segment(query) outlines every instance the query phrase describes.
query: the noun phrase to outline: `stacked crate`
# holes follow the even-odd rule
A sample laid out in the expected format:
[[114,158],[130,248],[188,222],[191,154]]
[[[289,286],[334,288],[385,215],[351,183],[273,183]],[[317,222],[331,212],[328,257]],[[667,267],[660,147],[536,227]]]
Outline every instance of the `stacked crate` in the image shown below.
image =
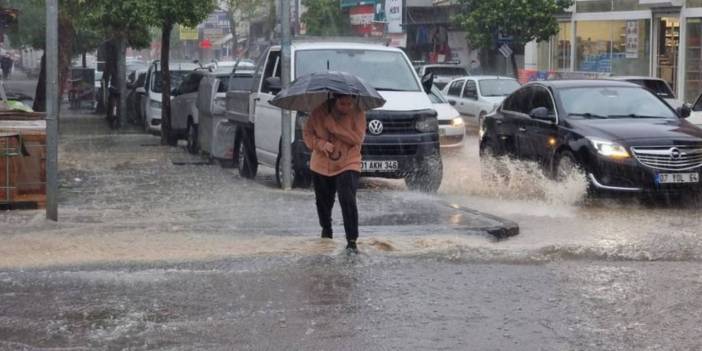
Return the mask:
[[0,112],[0,209],[29,208],[45,208],[46,200],[46,123],[42,114],[31,113],[5,112]]

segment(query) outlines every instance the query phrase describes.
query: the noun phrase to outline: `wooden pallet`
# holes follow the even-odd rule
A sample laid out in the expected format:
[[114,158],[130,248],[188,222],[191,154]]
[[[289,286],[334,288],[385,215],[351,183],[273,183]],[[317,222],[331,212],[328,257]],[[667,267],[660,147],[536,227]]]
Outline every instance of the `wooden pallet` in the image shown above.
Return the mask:
[[0,133],[14,133],[19,134],[20,138],[4,138],[2,142],[2,148],[17,148],[18,141],[23,145],[22,152],[13,156],[0,157],[0,209],[45,208],[46,200],[46,145],[45,122],[40,120],[31,121],[27,120],[23,121],[5,120],[0,119]]

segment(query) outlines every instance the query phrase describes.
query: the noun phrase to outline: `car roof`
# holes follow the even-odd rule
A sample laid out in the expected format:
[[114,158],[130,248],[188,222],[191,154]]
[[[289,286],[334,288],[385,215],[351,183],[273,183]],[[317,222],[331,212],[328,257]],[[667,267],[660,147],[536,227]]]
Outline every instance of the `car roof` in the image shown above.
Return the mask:
[[515,78],[511,77],[504,76],[490,75],[480,75],[476,76],[468,76],[463,78],[468,78],[474,80],[494,79],[501,79],[512,80],[516,80]]
[[663,81],[663,79],[657,77],[641,76],[613,76],[608,78],[608,79],[615,80],[626,80],[624,81],[633,80],[648,80]]
[[428,64],[420,65],[420,67],[456,67],[465,68],[465,66],[463,66],[457,63],[444,63],[442,64]]
[[[322,42],[309,42],[304,41],[300,42],[293,42],[291,45],[294,50],[330,49],[345,49],[368,50],[395,52],[403,52],[398,48],[385,46],[380,44],[362,43],[338,41]],[[280,48],[280,44],[272,47],[279,50]]]
[[535,81],[527,83],[525,86],[532,85],[541,85],[555,89],[575,88],[582,87],[632,87],[641,88],[639,85],[625,81],[612,80],[606,79],[595,79],[591,80],[553,80]]

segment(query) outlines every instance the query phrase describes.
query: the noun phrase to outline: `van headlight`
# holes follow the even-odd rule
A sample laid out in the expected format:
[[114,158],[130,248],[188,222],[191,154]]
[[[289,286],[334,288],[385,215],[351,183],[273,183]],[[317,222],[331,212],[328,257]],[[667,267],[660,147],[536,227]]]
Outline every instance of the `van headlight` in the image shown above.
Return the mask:
[[452,127],[456,128],[464,126],[464,122],[463,118],[459,117],[458,117],[451,119],[451,127]]
[[162,103],[160,101],[156,101],[152,100],[151,102],[150,100],[150,107],[154,109],[162,109]]
[[418,118],[415,123],[415,127],[417,131],[425,133],[438,131],[438,119],[434,116],[424,116]]
[[625,159],[630,157],[629,153],[624,146],[613,142],[597,138],[587,137],[587,138],[600,155],[616,159]]

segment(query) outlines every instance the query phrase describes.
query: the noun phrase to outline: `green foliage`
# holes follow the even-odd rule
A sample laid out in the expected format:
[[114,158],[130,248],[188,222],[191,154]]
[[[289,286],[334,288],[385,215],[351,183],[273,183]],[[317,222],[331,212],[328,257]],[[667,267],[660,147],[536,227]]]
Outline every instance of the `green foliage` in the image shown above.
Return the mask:
[[491,48],[495,46],[496,33],[500,31],[506,35],[511,35],[514,40],[514,45],[523,45],[533,40],[543,41],[558,33],[558,24],[554,15],[561,13],[568,7],[572,5],[573,0],[458,0],[460,5],[460,13],[453,18],[455,24],[467,32],[467,39],[474,48]]
[[110,0],[82,0],[85,2],[82,14],[77,20],[78,25],[77,28],[90,32],[100,32],[102,40],[110,40],[120,36],[126,36],[127,40],[128,46],[135,48],[143,48],[148,47],[151,40],[148,21],[151,17],[153,12],[151,1],[147,0],[122,0],[118,1]]
[[324,36],[335,36],[344,34],[348,24],[348,16],[343,16],[340,6],[339,0],[303,0],[302,4],[307,8],[307,12],[300,19],[307,25],[307,35]]
[[216,0],[159,0],[157,1],[141,0],[139,1],[149,3],[153,16],[150,16],[150,24],[160,27],[165,23],[176,24],[181,24],[189,27],[193,27],[197,25],[207,17],[216,7]]

